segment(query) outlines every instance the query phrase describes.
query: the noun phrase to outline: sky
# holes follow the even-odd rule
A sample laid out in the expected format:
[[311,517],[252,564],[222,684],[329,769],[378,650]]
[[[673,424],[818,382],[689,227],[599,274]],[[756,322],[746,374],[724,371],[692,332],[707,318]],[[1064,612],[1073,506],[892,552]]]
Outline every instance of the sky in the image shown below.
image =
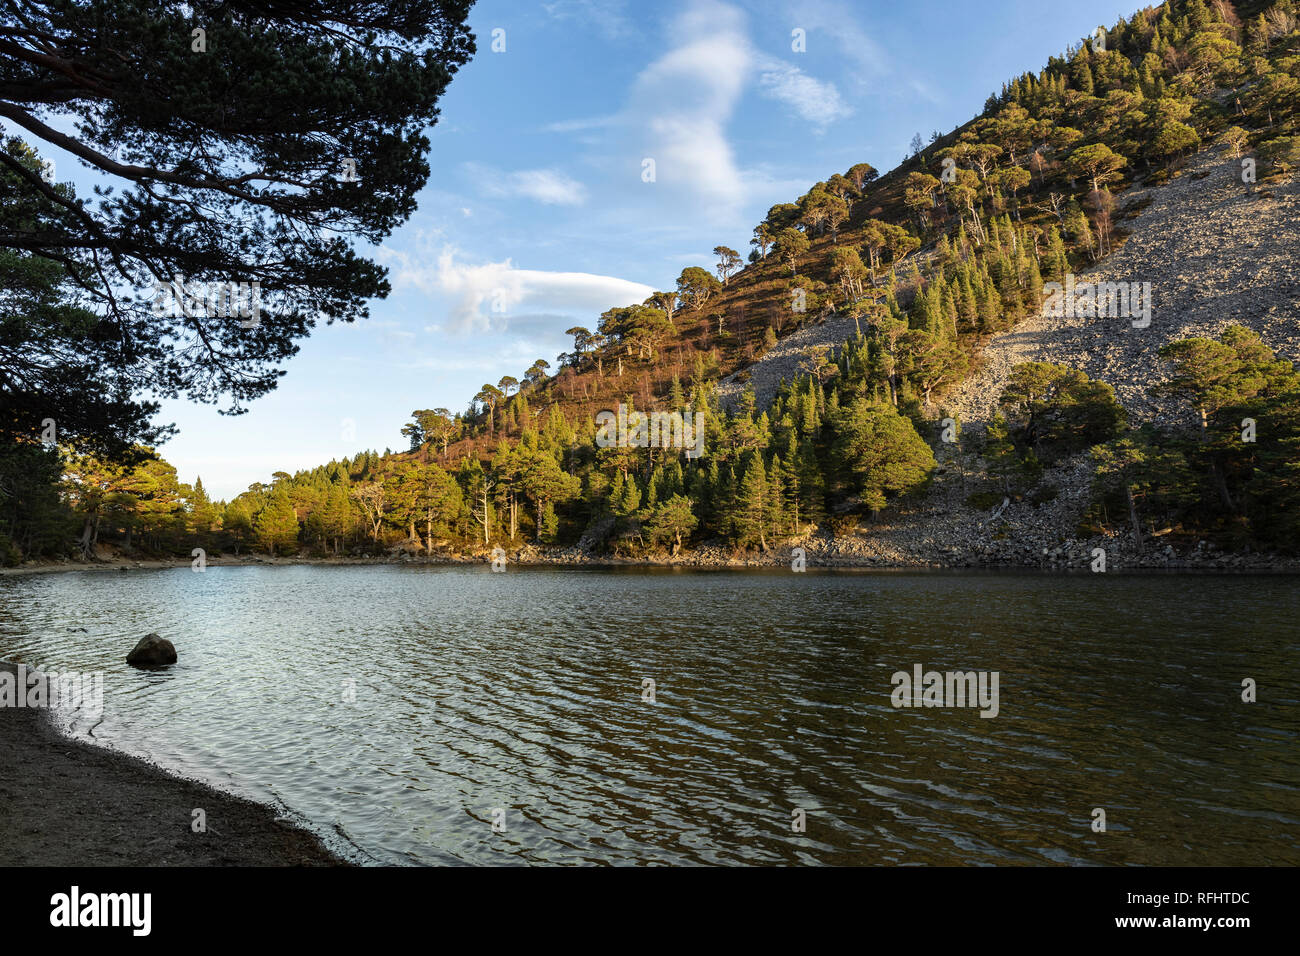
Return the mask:
[[[900,162],[914,133],[947,132],[976,115],[1004,82],[1138,8],[1134,0],[1026,0],[866,2],[835,0],[657,0],[652,4],[606,0],[480,1],[470,13],[479,53],[454,78],[431,130],[430,177],[413,216],[380,246],[358,249],[390,270],[391,296],[371,303],[368,321],[319,326],[290,362],[278,388],[239,416],[221,416],[214,407],[167,400],[158,417],[181,431],[158,449],[188,483],[200,477],[212,498],[230,498],[278,470],[294,472],[367,449],[405,449],[401,428],[416,408],[464,410],[480,387],[573,347],[564,330],[578,324],[594,330],[604,309],[640,302],[654,289],[671,289],[684,266],[714,264],[711,248],[722,243],[748,255],[751,231],[774,203],[794,201],[813,184],[864,160],[884,173]],[[83,196],[97,180],[70,155],[37,143]]]

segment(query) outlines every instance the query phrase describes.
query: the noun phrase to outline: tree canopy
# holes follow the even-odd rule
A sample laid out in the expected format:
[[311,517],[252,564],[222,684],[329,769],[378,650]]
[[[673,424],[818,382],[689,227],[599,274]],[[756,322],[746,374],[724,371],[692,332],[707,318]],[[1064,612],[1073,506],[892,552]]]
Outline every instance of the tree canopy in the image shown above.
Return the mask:
[[[196,1],[186,5],[138,0],[18,0],[7,15],[0,53],[0,115],[21,130],[28,143],[60,147],[105,180],[90,198],[75,196],[69,184],[49,182],[13,148],[0,149],[0,249],[61,266],[80,303],[100,317],[103,329],[89,340],[117,385],[210,402],[227,401],[231,413],[274,387],[297,343],[318,322],[366,317],[367,299],[388,294],[385,270],[353,250],[353,242],[378,243],[410,215],[429,175],[427,127],[438,118],[437,101],[475,48],[465,23],[470,0],[400,0],[394,3]],[[261,318],[257,325],[150,308],[157,289],[175,281],[191,287],[258,282]]]

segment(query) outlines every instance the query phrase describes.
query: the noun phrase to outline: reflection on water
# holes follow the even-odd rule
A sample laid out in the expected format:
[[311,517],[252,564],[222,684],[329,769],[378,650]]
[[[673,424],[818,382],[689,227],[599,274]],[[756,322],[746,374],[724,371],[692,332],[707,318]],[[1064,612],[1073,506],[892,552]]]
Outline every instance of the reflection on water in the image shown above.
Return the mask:
[[[0,579],[0,657],[104,674],[104,718],[77,731],[239,793],[284,805],[323,833],[346,837],[366,861],[390,863],[674,863],[901,864],[1112,863],[1233,865],[1300,863],[1300,588],[1295,577],[705,572],[580,569],[368,567],[235,567],[42,575]],[[926,670],[998,671],[999,715],[984,720],[977,709],[891,707],[891,675],[919,664]],[[137,672],[123,663],[135,639],[153,630],[175,642],[181,661],[166,672]],[[1241,702],[1242,679],[1257,681],[1259,702]],[[1108,832],[1092,833],[1093,809],[1106,809]],[[807,832],[792,829],[804,809]]]

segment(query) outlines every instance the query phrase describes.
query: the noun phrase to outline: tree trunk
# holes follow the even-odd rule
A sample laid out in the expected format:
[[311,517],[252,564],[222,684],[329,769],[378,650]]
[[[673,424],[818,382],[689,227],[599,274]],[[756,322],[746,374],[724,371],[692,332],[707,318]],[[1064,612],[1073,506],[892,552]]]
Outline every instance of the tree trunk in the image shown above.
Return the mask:
[[[1211,479],[1223,505],[1233,514],[1237,513],[1238,509],[1227,486],[1226,478],[1218,460],[1212,454],[1211,459]],[[1208,420],[1208,410],[1203,406],[1197,408],[1201,427],[1201,439],[1202,443],[1209,441]]]
[[83,559],[89,561],[94,559],[97,540],[99,521],[99,515],[88,515],[84,520],[82,533],[79,542]]
[[1143,542],[1140,523],[1133,494],[1131,485],[1125,484],[1125,490],[1133,532],[1135,544],[1138,551],[1141,552],[1143,547]]
[[1218,461],[1213,459],[1211,467],[1213,480],[1217,491],[1224,506],[1233,514],[1238,513],[1238,508],[1227,486],[1226,478]]

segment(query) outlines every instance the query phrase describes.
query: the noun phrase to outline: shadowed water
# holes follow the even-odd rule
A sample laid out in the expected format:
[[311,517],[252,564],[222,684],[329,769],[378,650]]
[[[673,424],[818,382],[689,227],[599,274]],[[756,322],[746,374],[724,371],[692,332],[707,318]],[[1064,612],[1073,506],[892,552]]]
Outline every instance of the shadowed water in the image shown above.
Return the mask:
[[[620,570],[290,566],[54,574],[0,579],[0,658],[104,674],[105,714],[96,727],[80,720],[76,732],[254,798],[277,803],[370,863],[1180,864],[1300,864],[1300,579],[1290,577],[734,572]],[[999,671],[999,714],[984,720],[975,708],[894,709],[891,674],[924,669]],[[173,640],[181,660],[167,671],[142,672],[124,666],[125,653],[149,630]],[[1258,703],[1241,702],[1243,677],[1258,682]],[[1106,810],[1107,833],[1092,832],[1093,809]],[[806,811],[806,833],[791,830],[797,809]],[[654,703],[642,700],[646,678],[654,680]]]

